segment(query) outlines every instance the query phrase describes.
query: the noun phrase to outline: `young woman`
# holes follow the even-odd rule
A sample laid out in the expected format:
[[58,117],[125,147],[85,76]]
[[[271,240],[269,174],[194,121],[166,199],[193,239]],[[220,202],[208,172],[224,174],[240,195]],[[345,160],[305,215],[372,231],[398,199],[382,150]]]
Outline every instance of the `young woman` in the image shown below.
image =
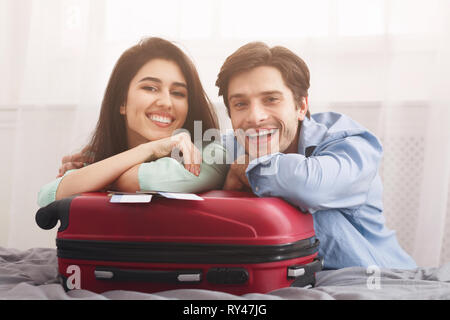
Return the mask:
[[[201,153],[191,140],[194,132],[194,121],[201,121],[202,137],[205,130],[218,128],[218,120],[213,108],[202,87],[196,68],[183,51],[171,42],[158,38],[147,38],[124,52],[116,64],[112,73],[104,96],[96,129],[88,146],[83,149],[82,158],[89,159],[85,165],[79,169],[68,171],[62,176],[44,186],[40,191],[38,197],[38,204],[42,207],[56,200],[76,194],[109,189],[131,192],[145,190],[195,192],[222,187],[227,171],[225,161],[213,162],[204,158],[213,155],[215,160],[225,155],[225,149],[218,143],[210,143]],[[172,154],[181,155],[183,164],[171,157]],[[178,134],[176,129],[186,129]]]

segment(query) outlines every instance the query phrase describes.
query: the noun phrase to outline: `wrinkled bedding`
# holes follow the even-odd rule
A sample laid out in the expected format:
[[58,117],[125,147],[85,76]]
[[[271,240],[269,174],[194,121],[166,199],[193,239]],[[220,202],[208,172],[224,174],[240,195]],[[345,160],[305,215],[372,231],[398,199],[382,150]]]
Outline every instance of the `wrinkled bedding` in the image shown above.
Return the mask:
[[74,290],[66,292],[60,284],[57,275],[57,264],[56,249],[48,248],[34,248],[27,250],[8,249],[0,247],[0,299],[46,299],[59,300],[84,299],[107,300],[145,299],[152,300],[171,300],[176,299],[203,300],[282,300],[315,299],[319,300],[352,299],[450,299],[450,263],[434,268],[418,268],[414,270],[385,269],[375,270],[359,267],[322,271],[316,274],[316,287],[307,289],[294,287],[278,289],[266,294],[251,293],[240,296],[216,291],[189,289],[182,289],[166,291],[151,294],[129,291],[116,290],[99,294],[85,290]]

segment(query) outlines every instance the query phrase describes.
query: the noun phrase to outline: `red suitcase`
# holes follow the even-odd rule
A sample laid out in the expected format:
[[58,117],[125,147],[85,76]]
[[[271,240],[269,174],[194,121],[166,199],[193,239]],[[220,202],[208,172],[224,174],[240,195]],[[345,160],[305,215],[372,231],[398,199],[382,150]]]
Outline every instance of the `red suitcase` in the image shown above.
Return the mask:
[[212,191],[200,194],[204,201],[177,200],[154,196],[150,203],[138,204],[111,203],[107,193],[88,193],[54,202],[36,212],[36,222],[42,229],[51,229],[60,221],[56,242],[60,276],[66,289],[84,289],[99,293],[117,289],[147,292],[156,292],[173,289],[192,288],[221,291],[239,295],[252,292],[265,293],[282,287],[314,285],[316,272],[322,269],[322,261],[317,257],[319,241],[315,237],[312,215],[301,212],[280,198],[259,198],[251,194],[242,192]]

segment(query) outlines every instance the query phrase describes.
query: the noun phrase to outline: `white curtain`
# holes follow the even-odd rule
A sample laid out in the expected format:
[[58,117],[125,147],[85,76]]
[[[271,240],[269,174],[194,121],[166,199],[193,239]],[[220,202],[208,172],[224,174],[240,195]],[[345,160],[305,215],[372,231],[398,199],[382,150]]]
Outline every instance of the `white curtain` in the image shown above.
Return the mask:
[[285,45],[305,59],[311,70],[310,108],[312,112],[331,110],[346,113],[375,133],[384,145],[384,157],[380,168],[384,185],[384,202],[387,225],[396,231],[401,244],[421,266],[436,266],[450,261],[450,97],[450,2],[446,0],[279,0],[275,2],[264,0],[172,0],[160,1],[138,0],[0,0],[0,147],[2,154],[0,161],[0,246],[23,248],[42,246],[53,247],[56,230],[42,231],[34,223],[37,193],[41,186],[55,177],[62,156],[80,149],[86,142],[96,122],[104,89],[113,65],[121,53],[144,36],[159,36],[178,42],[194,60],[208,94],[215,104],[220,116],[222,129],[231,125],[213,83],[224,59],[240,46],[250,41],[260,40],[272,45]]

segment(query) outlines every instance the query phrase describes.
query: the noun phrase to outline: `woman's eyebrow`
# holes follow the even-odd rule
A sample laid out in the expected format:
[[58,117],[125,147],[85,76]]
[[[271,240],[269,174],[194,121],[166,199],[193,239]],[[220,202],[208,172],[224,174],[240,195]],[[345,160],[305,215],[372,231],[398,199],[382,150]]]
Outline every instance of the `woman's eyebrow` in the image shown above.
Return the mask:
[[[146,81],[150,81],[158,83],[162,83],[163,81],[161,79],[153,77],[147,76],[138,81],[138,83]],[[177,86],[183,87],[187,89],[187,85],[185,83],[181,82],[173,82],[172,85]]]
[[161,83],[162,83],[161,79],[153,77],[148,77],[150,76],[146,77],[145,77],[140,80],[139,81],[139,82],[150,81]]
[[187,85],[185,83],[179,82],[175,82],[171,85],[183,87],[187,89]]

